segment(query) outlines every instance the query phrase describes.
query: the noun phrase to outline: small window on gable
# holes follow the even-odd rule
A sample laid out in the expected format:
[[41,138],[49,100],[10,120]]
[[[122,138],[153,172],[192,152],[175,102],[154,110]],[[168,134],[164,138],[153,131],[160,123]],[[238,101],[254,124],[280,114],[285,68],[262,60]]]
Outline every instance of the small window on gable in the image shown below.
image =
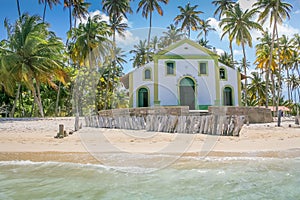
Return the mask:
[[222,68],[219,70],[220,76],[221,81],[222,80],[226,79],[226,72],[224,68]]
[[144,79],[147,80],[151,79],[151,70],[150,69],[146,69],[144,72]]
[[207,63],[205,62],[200,62],[199,65],[199,74],[202,75],[207,75]]
[[167,75],[174,75],[175,73],[174,63],[172,62],[167,62],[166,64],[167,70],[166,68]]

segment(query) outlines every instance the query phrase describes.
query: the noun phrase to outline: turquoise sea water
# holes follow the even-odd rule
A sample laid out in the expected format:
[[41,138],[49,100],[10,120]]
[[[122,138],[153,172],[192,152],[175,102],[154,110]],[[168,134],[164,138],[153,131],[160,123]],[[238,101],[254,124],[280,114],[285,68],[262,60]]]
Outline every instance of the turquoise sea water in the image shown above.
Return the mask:
[[[137,168],[132,167],[128,173],[123,167],[109,167],[101,165],[46,162],[16,161],[4,161],[0,162],[0,199],[83,199],[201,199],[285,199],[294,200],[300,199],[300,158],[284,159],[260,158],[210,158],[198,159],[191,158],[192,162],[174,165],[161,169],[152,169],[150,174],[147,169]],[[135,171],[138,173],[131,173]]]

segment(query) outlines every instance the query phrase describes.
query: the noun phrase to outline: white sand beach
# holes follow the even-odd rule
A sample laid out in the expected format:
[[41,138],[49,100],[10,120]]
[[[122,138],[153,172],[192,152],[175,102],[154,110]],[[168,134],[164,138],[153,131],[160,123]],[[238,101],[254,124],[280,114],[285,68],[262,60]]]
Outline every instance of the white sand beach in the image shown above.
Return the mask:
[[[294,121],[286,119],[282,122],[282,127],[276,127],[276,123],[244,125],[240,133],[240,137],[222,136],[215,136],[199,134],[180,134],[158,133],[142,131],[138,131],[110,129],[86,128],[82,119],[83,128],[79,131],[62,139],[58,139],[54,138],[58,131],[58,125],[63,123],[67,132],[71,131],[74,126],[74,118],[47,118],[43,119],[22,119],[0,120],[0,160],[4,161],[11,160],[53,161],[88,163],[99,162],[88,152],[96,150],[100,153],[118,153],[171,154],[179,154],[185,156],[240,156],[263,157],[300,157],[300,126],[294,124]],[[92,146],[96,146],[94,150]]]

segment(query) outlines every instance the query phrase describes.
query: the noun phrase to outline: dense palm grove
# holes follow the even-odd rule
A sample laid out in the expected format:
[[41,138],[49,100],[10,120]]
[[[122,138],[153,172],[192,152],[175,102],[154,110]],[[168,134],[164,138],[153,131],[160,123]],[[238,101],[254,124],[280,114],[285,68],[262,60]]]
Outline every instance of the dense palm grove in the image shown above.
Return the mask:
[[[209,20],[201,19],[202,12],[198,5],[192,5],[188,3],[183,7],[178,5],[178,14],[160,37],[151,37],[152,19],[153,13],[164,14],[162,6],[169,3],[169,0],[140,0],[136,12],[131,9],[130,0],[102,0],[102,9],[109,18],[107,22],[102,20],[99,14],[90,18],[88,10],[90,4],[82,0],[38,0],[37,3],[44,5],[43,16],[32,16],[28,14],[22,14],[19,0],[16,0],[19,18],[13,23],[5,20],[4,24],[7,31],[7,38],[3,39],[0,44],[0,112],[2,116],[18,117],[49,116],[69,116],[76,113],[80,115],[106,109],[128,107],[128,98],[126,90],[121,88],[120,79],[123,75],[123,66],[126,61],[124,51],[116,45],[116,36],[125,37],[124,33],[128,26],[124,21],[129,14],[137,13],[149,20],[149,30],[147,40],[140,40],[130,52],[133,56],[133,67],[139,67],[151,61],[154,53],[185,37],[190,37],[192,31],[197,31],[199,44],[212,49],[207,38],[209,32],[215,31]],[[220,20],[220,26],[223,32],[222,38],[228,37],[230,53],[226,52],[219,56],[219,61],[231,67],[240,69],[243,75],[247,75],[249,63],[245,46],[256,49],[255,71],[246,77],[242,83],[243,95],[242,99],[245,106],[274,106],[285,105],[291,109],[291,114],[298,114],[300,98],[300,35],[296,34],[293,38],[278,34],[278,25],[289,19],[292,5],[282,0],[258,0],[251,10],[242,10],[235,0],[216,0],[211,2],[215,7],[214,16]],[[46,10],[55,6],[62,6],[69,11],[69,29],[65,43],[53,32],[49,31],[49,27]],[[243,56],[241,61],[235,61],[232,46],[234,42],[242,48]],[[258,42],[254,47],[251,30],[261,31],[261,37],[257,38]],[[262,24],[269,24],[270,30],[263,30]],[[286,87],[288,96],[284,98],[283,91]]]

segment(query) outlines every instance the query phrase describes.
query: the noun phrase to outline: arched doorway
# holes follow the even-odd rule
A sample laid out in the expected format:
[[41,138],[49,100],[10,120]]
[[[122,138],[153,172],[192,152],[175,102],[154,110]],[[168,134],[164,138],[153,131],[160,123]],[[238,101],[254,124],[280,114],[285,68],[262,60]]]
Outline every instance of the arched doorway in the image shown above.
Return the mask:
[[148,102],[149,97],[149,94],[148,89],[144,88],[140,88],[138,91],[138,107],[148,107],[149,105],[149,100]]
[[190,111],[195,109],[195,85],[194,81],[190,78],[186,77],[187,78],[183,78],[180,82],[180,90],[179,88],[180,96],[180,105],[185,106],[189,106]]
[[223,98],[224,106],[232,106],[233,104],[232,93],[232,89],[229,87],[225,87],[223,91]]

